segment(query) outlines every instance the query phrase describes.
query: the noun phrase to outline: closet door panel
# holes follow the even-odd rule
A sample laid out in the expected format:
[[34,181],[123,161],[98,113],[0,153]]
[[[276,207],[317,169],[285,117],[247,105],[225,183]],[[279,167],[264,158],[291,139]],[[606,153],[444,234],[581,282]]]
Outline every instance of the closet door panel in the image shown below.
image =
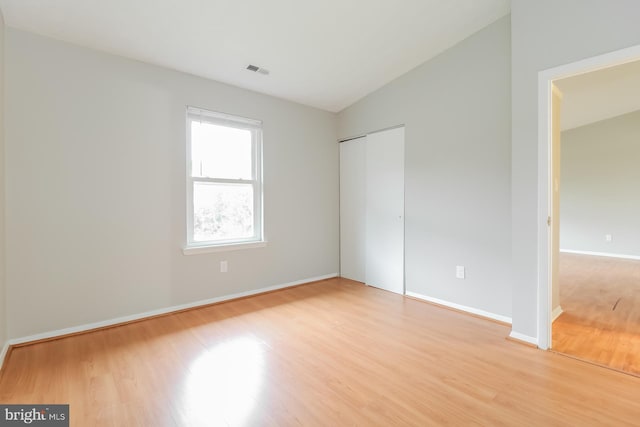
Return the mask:
[[401,294],[404,294],[404,128],[396,128],[367,135],[366,139],[365,208],[365,233],[366,237],[365,264],[365,282],[369,285]]
[[347,278],[365,283],[366,225],[365,216],[366,218],[365,193],[366,189],[365,160],[365,151],[366,137],[356,139],[340,143],[340,266],[341,276]]

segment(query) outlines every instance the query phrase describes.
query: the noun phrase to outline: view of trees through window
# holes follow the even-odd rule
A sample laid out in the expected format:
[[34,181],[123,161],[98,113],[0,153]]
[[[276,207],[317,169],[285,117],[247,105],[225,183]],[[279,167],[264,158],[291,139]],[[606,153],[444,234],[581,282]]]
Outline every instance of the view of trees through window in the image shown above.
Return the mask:
[[189,241],[197,244],[240,241],[257,240],[261,238],[260,228],[261,212],[260,198],[259,147],[260,124],[247,119],[237,118],[220,114],[197,110],[198,114],[188,114],[190,163],[189,169],[191,190],[189,203],[190,207],[191,225]]
[[240,238],[248,238],[254,235],[253,224],[253,193],[251,185],[237,184],[194,183],[194,241],[202,241],[225,240]]

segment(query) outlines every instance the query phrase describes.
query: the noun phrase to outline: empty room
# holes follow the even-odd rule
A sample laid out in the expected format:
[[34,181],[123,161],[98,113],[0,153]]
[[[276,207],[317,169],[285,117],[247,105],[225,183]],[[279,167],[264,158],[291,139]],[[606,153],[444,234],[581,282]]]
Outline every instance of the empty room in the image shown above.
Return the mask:
[[560,213],[558,258],[558,305],[554,304],[553,350],[634,374],[640,375],[640,300],[640,251],[638,235],[640,211],[636,203],[636,184],[640,179],[635,162],[640,156],[640,60],[560,80],[556,84],[560,92],[559,207]]
[[[557,90],[566,80],[640,61],[640,3],[634,0],[359,0],[312,2],[285,0],[108,0],[0,0],[0,425],[119,426],[441,426],[637,425],[640,415],[637,372],[556,350],[558,315],[559,249],[604,252],[587,246],[561,247],[569,236],[579,239],[613,237],[610,247],[623,243],[624,234],[613,228],[575,231],[562,209],[572,207],[571,176],[559,203]],[[603,143],[598,122],[562,132],[563,144],[579,139]],[[610,207],[611,218],[635,216],[626,204]],[[618,253],[640,253],[632,237]],[[638,337],[625,335],[614,343],[621,348]],[[637,297],[629,285],[620,304]],[[622,199],[633,197],[627,181]],[[588,180],[578,192],[595,190]],[[627,366],[638,366],[638,359],[625,358]],[[638,116],[626,115],[630,127]],[[610,184],[609,196],[621,189]]]

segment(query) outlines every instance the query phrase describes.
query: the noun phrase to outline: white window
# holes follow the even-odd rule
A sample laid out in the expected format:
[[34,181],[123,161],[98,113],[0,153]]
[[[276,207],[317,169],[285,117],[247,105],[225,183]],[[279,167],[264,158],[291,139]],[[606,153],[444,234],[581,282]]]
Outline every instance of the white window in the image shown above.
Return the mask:
[[262,125],[259,121],[188,107],[187,112],[187,177],[188,185],[187,246],[185,253],[191,248],[216,247],[263,242],[262,217],[262,160],[261,149]]

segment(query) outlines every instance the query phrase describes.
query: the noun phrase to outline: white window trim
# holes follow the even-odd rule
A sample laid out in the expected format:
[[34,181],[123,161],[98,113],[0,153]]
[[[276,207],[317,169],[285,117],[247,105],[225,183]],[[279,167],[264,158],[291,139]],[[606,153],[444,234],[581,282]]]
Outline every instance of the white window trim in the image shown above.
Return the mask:
[[[264,247],[267,243],[264,237],[264,227],[262,171],[262,121],[251,119],[211,111],[195,107],[187,106],[186,117],[186,162],[187,204],[186,209],[187,215],[186,244],[183,250],[183,255],[188,255]],[[225,241],[194,242],[193,237],[193,221],[194,217],[193,206],[193,184],[197,181],[204,182],[209,181],[247,184],[248,180],[196,178],[192,177],[191,152],[191,127],[189,122],[194,119],[217,124],[225,124],[238,128],[244,128],[253,132],[252,143],[252,151],[254,171],[253,187],[254,195],[254,236],[244,239],[236,239]]]
[[262,241],[251,242],[243,243],[233,243],[213,245],[203,246],[195,246],[187,247],[183,248],[183,255],[191,255],[211,253],[233,251],[266,247],[268,242],[264,240]]

